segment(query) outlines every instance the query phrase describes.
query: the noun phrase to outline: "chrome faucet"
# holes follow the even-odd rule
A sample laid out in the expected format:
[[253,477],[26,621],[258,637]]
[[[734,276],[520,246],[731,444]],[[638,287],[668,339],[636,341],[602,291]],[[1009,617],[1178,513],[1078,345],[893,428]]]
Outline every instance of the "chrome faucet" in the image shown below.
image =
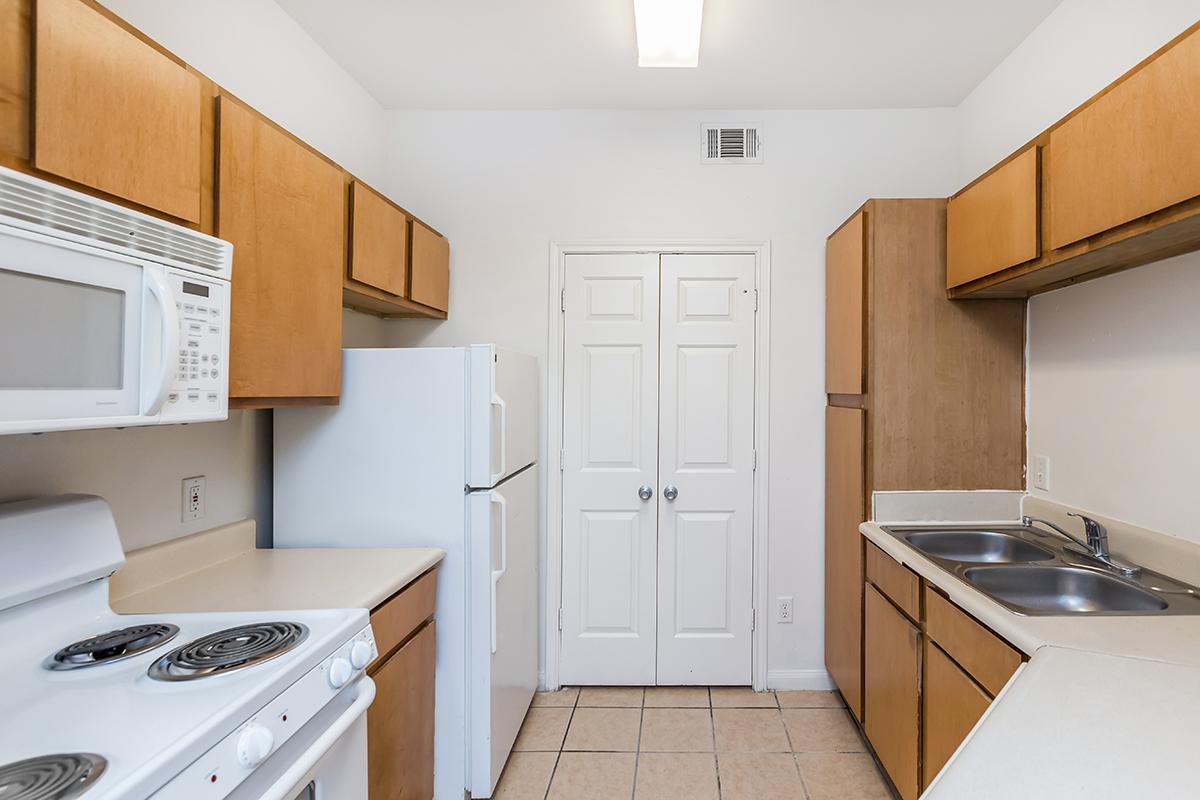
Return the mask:
[[1069,512],[1068,516],[1080,518],[1084,527],[1086,542],[1051,521],[1024,515],[1021,522],[1024,527],[1032,527],[1034,523],[1040,523],[1072,541],[1077,547],[1067,549],[1094,559],[1127,576],[1132,576],[1142,572],[1141,568],[1113,556],[1109,550],[1107,530],[1103,524],[1085,515]]

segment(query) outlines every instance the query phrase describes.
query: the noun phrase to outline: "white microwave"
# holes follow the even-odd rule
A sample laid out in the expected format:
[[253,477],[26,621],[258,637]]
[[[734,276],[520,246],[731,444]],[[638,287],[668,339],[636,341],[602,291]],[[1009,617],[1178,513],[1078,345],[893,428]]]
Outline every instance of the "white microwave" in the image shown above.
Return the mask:
[[0,434],[227,420],[230,291],[232,247],[231,243],[8,169],[0,168]]

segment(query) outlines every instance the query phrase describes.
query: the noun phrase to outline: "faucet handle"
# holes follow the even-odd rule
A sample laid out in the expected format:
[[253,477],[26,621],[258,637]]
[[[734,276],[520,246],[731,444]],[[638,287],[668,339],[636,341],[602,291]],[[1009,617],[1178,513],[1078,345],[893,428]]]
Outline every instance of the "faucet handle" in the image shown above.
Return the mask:
[[[1095,551],[1098,546],[1102,549],[1107,537],[1107,532],[1104,525],[1088,516],[1072,512],[1068,512],[1068,516],[1080,518],[1083,524],[1089,545]],[[1101,550],[1101,552],[1106,554],[1106,550]]]

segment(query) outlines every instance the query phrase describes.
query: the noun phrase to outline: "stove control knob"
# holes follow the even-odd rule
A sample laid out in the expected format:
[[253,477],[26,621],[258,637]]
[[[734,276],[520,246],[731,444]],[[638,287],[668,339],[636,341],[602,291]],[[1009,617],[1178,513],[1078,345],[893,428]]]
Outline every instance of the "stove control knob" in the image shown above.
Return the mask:
[[271,752],[274,746],[274,737],[269,729],[257,724],[251,724],[243,730],[237,741],[237,754],[239,762],[243,767],[254,768],[263,762]]
[[364,641],[357,641],[352,646],[349,656],[350,663],[356,670],[360,670],[366,667],[373,658],[372,649],[368,643]]
[[332,660],[329,670],[328,677],[331,687],[335,689],[340,689],[349,681],[353,673],[353,669],[350,662],[346,658],[338,657]]

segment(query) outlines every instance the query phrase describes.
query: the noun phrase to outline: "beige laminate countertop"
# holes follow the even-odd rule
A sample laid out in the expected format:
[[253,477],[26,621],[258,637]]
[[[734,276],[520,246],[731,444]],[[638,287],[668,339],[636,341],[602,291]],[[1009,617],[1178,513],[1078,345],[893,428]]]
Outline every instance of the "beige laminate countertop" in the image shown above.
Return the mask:
[[873,543],[946,593],[960,606],[1032,658],[1017,672],[924,795],[924,800],[1010,800],[1123,799],[1137,797],[1181,798],[1194,796],[1200,783],[1200,760],[1194,757],[1193,720],[1200,718],[1200,616],[1150,617],[1023,616],[1012,613],[871,522],[859,529]]
[[299,549],[255,549],[253,526],[238,528],[241,523],[127,554],[126,565],[110,580],[110,605],[119,613],[272,610],[311,608],[375,608],[443,559],[444,551],[434,548],[346,549],[329,548]]

